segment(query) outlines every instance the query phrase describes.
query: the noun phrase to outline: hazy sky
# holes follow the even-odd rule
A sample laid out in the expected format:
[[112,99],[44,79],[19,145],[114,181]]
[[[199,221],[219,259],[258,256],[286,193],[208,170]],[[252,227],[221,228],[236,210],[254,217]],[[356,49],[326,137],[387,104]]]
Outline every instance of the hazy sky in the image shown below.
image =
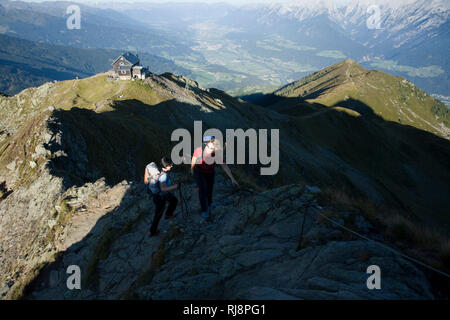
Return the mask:
[[[212,3],[224,2],[231,3],[236,5],[240,5],[252,3],[269,3],[274,2],[278,3],[295,2],[295,0],[75,0],[72,2],[87,3],[85,4],[105,3],[136,2],[162,3],[172,2],[177,3],[191,3],[195,2]],[[16,1],[35,2],[56,1],[58,0],[18,0]],[[344,3],[352,0],[332,0],[333,2],[338,3]],[[69,0],[62,0],[65,1],[71,1]],[[378,0],[372,0],[375,2]]]
[[[158,3],[216,3],[225,2],[237,6],[243,6],[249,4],[285,3],[298,4],[296,5],[302,4],[308,7],[312,7],[325,5],[328,7],[331,3],[339,7],[349,5],[350,3],[359,2],[366,5],[378,4],[379,5],[387,5],[391,6],[394,5],[399,6],[408,3],[410,3],[421,0],[11,0],[14,1],[39,2],[52,1],[65,1],[85,4],[93,6],[110,3],[133,3],[137,2]],[[440,0],[444,2],[450,2],[450,0]]]
[[[194,2],[210,3],[227,2],[236,5],[243,5],[253,3],[285,3],[289,2],[292,3],[299,2],[310,3],[316,1],[329,1],[334,3],[338,5],[343,5],[356,0],[289,0],[72,0],[74,1],[66,0],[62,1],[76,2],[95,5],[97,3],[115,3],[126,2],[130,3],[137,2],[160,3],[165,3],[169,2],[176,3],[196,3]],[[375,4],[392,1],[404,3],[414,2],[416,0],[358,0],[364,2],[369,2]],[[36,2],[55,1],[59,0],[11,0],[14,1]]]
[[[292,0],[73,0],[73,2],[81,3],[89,5],[89,4],[94,5],[97,3],[130,3],[137,2],[160,3],[165,3],[169,2],[174,3],[194,3],[198,2],[205,3],[222,3],[226,2],[237,6],[242,5],[257,3],[267,3],[276,2],[280,3],[293,2]],[[58,0],[12,0],[14,1],[37,2],[54,1]],[[61,0],[64,1],[71,1],[69,0]],[[341,1],[343,0],[336,0]]]
[[[74,0],[74,2],[87,3],[85,4],[92,3],[103,3],[132,2],[138,2],[161,3],[173,2],[177,3],[189,3],[198,2],[209,3],[226,2],[236,4],[259,3],[282,2],[292,2],[292,0],[235,0]],[[57,0],[20,0],[27,2],[38,2],[53,1]],[[71,1],[69,0],[62,0],[65,1]]]

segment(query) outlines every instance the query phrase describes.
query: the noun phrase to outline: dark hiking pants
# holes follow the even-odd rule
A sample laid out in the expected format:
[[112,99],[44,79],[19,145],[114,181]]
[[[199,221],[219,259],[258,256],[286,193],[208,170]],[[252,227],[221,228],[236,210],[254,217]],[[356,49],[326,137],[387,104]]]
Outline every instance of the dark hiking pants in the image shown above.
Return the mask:
[[178,203],[178,199],[169,192],[163,195],[159,194],[153,195],[153,200],[155,204],[155,213],[153,221],[151,226],[150,231],[153,235],[157,231],[158,225],[163,213],[165,206],[168,201],[169,204],[165,213],[166,216],[171,216],[174,212]]
[[202,212],[208,212],[208,206],[212,204],[212,199],[213,189],[215,174],[214,172],[210,173],[205,173],[194,169],[194,177],[197,185],[199,189],[199,198]]

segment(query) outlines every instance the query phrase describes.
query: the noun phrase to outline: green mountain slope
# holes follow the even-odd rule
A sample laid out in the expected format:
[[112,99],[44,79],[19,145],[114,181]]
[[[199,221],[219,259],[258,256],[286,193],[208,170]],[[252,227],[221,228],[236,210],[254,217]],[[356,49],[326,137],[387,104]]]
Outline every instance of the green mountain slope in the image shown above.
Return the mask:
[[310,103],[319,103],[328,107],[342,106],[366,114],[373,113],[387,121],[392,121],[411,126],[439,135],[446,138],[450,138],[450,112],[443,103],[435,99],[413,84],[402,77],[397,77],[378,71],[365,69],[352,60],[348,59],[314,73],[300,80],[290,84],[274,92],[276,96],[291,98],[297,98]]

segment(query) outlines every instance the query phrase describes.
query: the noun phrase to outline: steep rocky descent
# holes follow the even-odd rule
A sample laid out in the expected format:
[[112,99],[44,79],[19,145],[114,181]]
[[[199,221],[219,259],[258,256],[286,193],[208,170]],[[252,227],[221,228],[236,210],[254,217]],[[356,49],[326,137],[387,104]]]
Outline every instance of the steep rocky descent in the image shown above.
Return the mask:
[[[371,243],[349,238],[333,227],[317,220],[314,206],[309,210],[305,224],[304,242],[301,250],[296,251],[304,211],[300,207],[313,198],[318,189],[291,185],[254,195],[234,191],[220,175],[217,184],[214,214],[211,222],[201,224],[197,199],[193,182],[183,186],[191,214],[184,220],[178,208],[176,220],[161,222],[162,236],[155,238],[146,237],[154,206],[145,194],[141,184],[123,182],[105,191],[101,181],[95,184],[98,190],[102,190],[101,197],[87,201],[77,198],[73,191],[74,215],[59,240],[67,250],[61,253],[56,261],[48,266],[35,281],[27,297],[31,299],[106,299],[130,298],[151,299],[410,299],[433,299],[429,284],[422,272],[410,263]],[[379,265],[383,274],[381,290],[369,290],[366,285],[368,265]],[[68,290],[66,284],[68,265],[78,265],[82,271],[82,290]],[[375,236],[372,226],[359,215],[355,220],[360,232]],[[344,213],[339,220],[347,219]],[[85,203],[80,208],[75,203]],[[276,204],[271,198],[280,199]]]

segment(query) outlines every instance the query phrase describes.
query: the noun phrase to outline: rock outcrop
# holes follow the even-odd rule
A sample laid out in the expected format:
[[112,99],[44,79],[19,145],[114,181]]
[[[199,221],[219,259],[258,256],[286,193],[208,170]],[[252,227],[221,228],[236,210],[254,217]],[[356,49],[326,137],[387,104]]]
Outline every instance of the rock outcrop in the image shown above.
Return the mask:
[[[399,299],[432,299],[429,283],[422,272],[409,262],[374,244],[362,240],[346,238],[342,231],[317,220],[317,205],[310,206],[305,221],[302,248],[296,251],[305,211],[303,205],[315,197],[308,188],[292,185],[257,194],[233,191],[227,181],[219,177],[216,190],[215,206],[212,221],[202,224],[193,183],[184,185],[190,213],[186,218],[181,218],[181,211],[177,209],[177,218],[170,222],[163,220],[161,224],[162,237],[148,238],[147,233],[153,213],[153,204],[146,195],[144,185],[124,182],[106,190],[101,182],[96,183],[95,190],[103,190],[89,201],[73,193],[73,203],[85,203],[81,208],[76,208],[70,223],[60,237],[61,249],[65,249],[54,262],[48,265],[34,283],[28,299],[116,299],[126,298],[153,299]],[[66,269],[70,265],[78,265],[82,271],[82,290],[68,290]],[[366,272],[368,265],[378,265],[382,271],[382,290],[368,290],[366,283],[369,276]],[[371,224],[358,215],[360,232],[375,237]]]

